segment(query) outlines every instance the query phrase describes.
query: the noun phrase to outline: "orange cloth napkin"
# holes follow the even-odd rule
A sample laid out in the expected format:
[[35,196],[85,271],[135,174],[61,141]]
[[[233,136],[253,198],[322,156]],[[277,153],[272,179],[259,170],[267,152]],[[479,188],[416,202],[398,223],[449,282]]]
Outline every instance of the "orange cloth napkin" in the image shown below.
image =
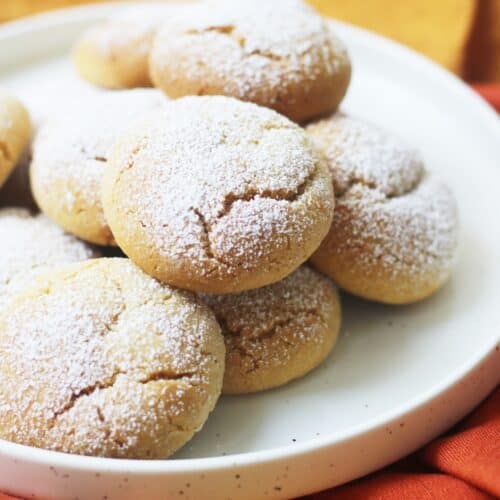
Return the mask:
[[312,496],[309,500],[473,500],[486,500],[500,497],[500,386],[468,417],[448,433],[432,442],[419,452],[381,471],[343,486]]
[[500,83],[477,83],[473,84],[473,88],[486,100],[500,113]]

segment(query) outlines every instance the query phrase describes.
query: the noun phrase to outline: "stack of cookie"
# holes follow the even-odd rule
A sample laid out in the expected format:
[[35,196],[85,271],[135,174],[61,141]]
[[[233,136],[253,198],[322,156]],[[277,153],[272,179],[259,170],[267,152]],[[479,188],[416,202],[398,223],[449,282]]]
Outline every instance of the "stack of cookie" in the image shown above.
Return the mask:
[[[355,295],[384,303],[403,304],[423,299],[441,287],[450,275],[456,258],[457,220],[454,198],[445,186],[427,173],[418,154],[382,129],[336,111],[350,81],[350,62],[346,51],[326,21],[298,0],[214,1],[177,6],[154,4],[123,13],[84,34],[74,49],[75,64],[83,78],[108,89],[84,99],[40,127],[33,142],[30,172],[32,193],[43,214],[33,215],[24,209],[3,208],[0,212],[0,234],[7,243],[0,247],[0,377],[0,437],[24,444],[73,453],[113,457],[162,458],[174,453],[202,427],[221,393],[240,394],[278,387],[311,371],[328,356],[339,334],[341,311],[336,285]],[[0,112],[9,116],[0,122],[0,181],[13,169],[30,137],[29,119],[22,106],[10,97],[0,96]]]

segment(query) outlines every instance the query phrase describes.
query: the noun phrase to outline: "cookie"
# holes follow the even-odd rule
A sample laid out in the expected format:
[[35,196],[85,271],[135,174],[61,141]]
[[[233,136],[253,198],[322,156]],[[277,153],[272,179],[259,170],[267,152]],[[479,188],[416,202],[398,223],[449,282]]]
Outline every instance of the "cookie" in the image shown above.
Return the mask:
[[182,446],[201,428],[217,400],[221,390],[224,367],[224,341],[212,312],[191,294],[162,285],[139,270],[127,259],[99,259],[64,267],[38,281],[37,285],[15,299],[8,312],[0,316],[0,438],[31,446],[77,454],[123,458],[165,458]]
[[152,86],[149,76],[148,58],[154,35],[161,22],[177,11],[181,7],[172,4],[160,3],[145,3],[138,7],[129,7],[115,14],[108,20],[90,28],[82,35],[73,50],[73,59],[80,76],[93,84],[104,87],[117,89]]
[[107,165],[108,153],[116,138],[144,114],[162,107],[166,100],[160,93],[152,89],[137,89],[114,92],[105,92],[85,99],[41,126],[33,144],[33,159],[30,170],[31,184],[34,196],[42,211],[68,231],[83,239],[96,244],[105,245],[114,245],[113,236],[104,218],[100,196],[102,175]]
[[457,207],[453,196],[445,185],[426,172],[420,156],[397,138],[373,125],[341,113],[307,126],[307,131],[318,147],[327,157],[332,175],[337,202],[330,232],[311,259],[315,267],[329,276],[341,287],[354,294],[368,299],[391,304],[404,304],[424,299],[440,288],[450,276],[457,258],[458,234]]
[[0,187],[4,184],[10,174],[16,165],[28,143],[31,136],[31,125],[29,116],[27,111],[21,103],[15,98],[0,90]]
[[189,95],[225,95],[272,108],[293,120],[300,122],[334,111],[346,93],[350,79],[351,69],[349,58],[343,45],[332,32],[331,25],[300,0],[248,0],[242,1],[220,0],[215,2],[205,2],[189,6],[165,22],[155,37],[150,57],[150,73],[154,85],[173,98]]
[[73,236],[67,234],[59,227],[43,215],[32,216],[26,209],[11,209],[5,208],[0,210],[0,256],[0,311],[4,308],[12,297],[32,284],[38,276],[59,265],[73,263],[99,256],[97,251]]
[[280,282],[269,286],[233,295],[201,295],[202,299],[212,308],[222,329],[226,346],[226,366],[222,393],[237,394],[261,391],[279,386],[303,376],[318,366],[330,353],[338,337],[341,319],[341,310],[337,289],[330,280],[306,266],[302,266]]
[[120,247],[139,267],[160,280],[179,287],[207,293],[233,293],[270,284],[283,278],[309,258],[329,230],[334,204],[331,178],[324,160],[318,156],[306,134],[301,128],[272,110],[222,96],[213,97],[188,97],[169,102],[164,109],[155,113],[120,138],[113,149],[103,180],[103,202],[106,218]]

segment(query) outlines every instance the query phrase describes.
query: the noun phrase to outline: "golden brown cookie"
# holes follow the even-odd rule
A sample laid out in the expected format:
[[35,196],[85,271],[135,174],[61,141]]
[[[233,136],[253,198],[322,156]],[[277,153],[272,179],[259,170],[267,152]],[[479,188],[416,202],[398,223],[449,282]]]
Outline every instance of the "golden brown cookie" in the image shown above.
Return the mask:
[[82,77],[92,83],[99,86],[118,89],[123,88],[146,87],[151,85],[148,66],[148,58],[154,34],[162,22],[178,10],[180,6],[170,3],[144,3],[139,6],[129,7],[115,14],[108,20],[90,28],[81,36],[73,51],[73,58],[77,69]]
[[30,171],[32,189],[36,200],[42,211],[68,231],[87,241],[102,245],[114,244],[113,237],[105,221],[100,198],[102,176],[107,164],[108,153],[116,138],[145,114],[164,105],[166,99],[158,91],[151,89],[138,89],[102,93],[84,99],[42,126],[37,134],[33,147],[33,159]]
[[150,69],[152,82],[172,98],[188,95],[226,95],[272,108],[293,120],[301,122],[335,110],[345,94],[350,80],[351,66],[345,48],[332,32],[330,25],[304,3],[298,0],[220,0],[192,5],[166,21],[156,35],[150,57]]
[[31,136],[31,123],[28,113],[22,104],[15,98],[0,89],[0,189],[5,182],[7,178],[16,165],[28,143]]
[[453,196],[446,186],[427,173],[418,154],[393,136],[373,125],[340,113],[306,127],[307,131],[318,147],[327,157],[333,177],[337,203],[330,232],[311,259],[315,267],[331,277],[339,286],[356,295],[376,301],[397,304],[411,303],[425,298],[441,287],[450,276],[457,257],[458,235],[457,207]]
[[66,233],[58,226],[43,215],[32,216],[27,210],[21,209],[0,209],[0,272],[0,311],[13,296],[22,291],[33,283],[36,277],[59,265],[73,263],[99,256],[99,252],[85,243]]
[[233,295],[201,295],[202,299],[212,308],[222,329],[226,346],[226,366],[222,393],[235,394],[261,391],[279,386],[303,376],[318,366],[330,353],[337,339],[341,321],[341,310],[337,289],[330,280],[306,266],[301,267],[281,281],[266,287]]
[[120,138],[113,149],[103,183],[103,204],[106,217],[118,244],[129,257],[149,274],[174,286],[209,293],[233,293],[270,284],[283,278],[310,257],[328,231],[334,204],[331,178],[324,160],[318,156],[304,131],[286,118],[269,109],[225,97],[188,97],[173,101]]
[[16,298],[0,320],[0,438],[32,446],[78,454],[124,458],[165,458],[182,446],[201,428],[218,399],[222,386],[225,351],[220,329],[211,311],[191,294],[162,285],[139,270],[127,259],[99,259],[61,268],[55,273],[41,277],[36,285]]

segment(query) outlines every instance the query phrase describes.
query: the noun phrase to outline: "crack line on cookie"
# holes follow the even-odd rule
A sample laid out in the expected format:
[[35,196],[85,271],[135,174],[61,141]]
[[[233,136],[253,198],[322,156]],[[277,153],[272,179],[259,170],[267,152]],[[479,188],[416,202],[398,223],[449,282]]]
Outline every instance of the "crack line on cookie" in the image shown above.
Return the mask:
[[236,27],[232,25],[223,25],[219,26],[209,26],[205,28],[199,29],[188,29],[185,33],[189,35],[201,35],[201,34],[213,32],[225,35],[235,41],[240,48],[244,49],[246,45],[246,38],[242,36],[235,33]]
[[385,202],[394,199],[400,198],[411,194],[415,192],[420,186],[424,180],[426,176],[425,171],[408,189],[403,192],[398,194],[394,193],[385,193],[379,189],[375,182],[369,182],[362,178],[357,177],[353,177],[350,181],[347,187],[343,190],[335,190],[335,195],[337,200],[339,201],[343,200],[346,196],[352,189],[356,187],[363,186],[371,190],[379,192],[383,197]]
[[180,380],[192,377],[196,375],[194,372],[185,372],[177,373],[167,370],[161,370],[154,372],[139,380],[139,383],[143,384],[147,384],[151,382],[160,381],[173,381]]
[[227,215],[231,211],[232,207],[236,202],[241,201],[249,202],[259,198],[273,199],[277,201],[286,201],[293,202],[303,195],[309,185],[315,177],[317,172],[317,167],[293,190],[288,190],[284,189],[278,190],[272,190],[268,189],[260,191],[254,189],[250,189],[242,195],[238,195],[234,193],[230,193],[225,196],[222,209],[217,214],[217,218],[221,218]]
[[290,59],[287,57],[283,56],[273,53],[272,52],[259,49],[255,49],[245,54],[247,57],[254,56],[252,55],[257,55],[265,58],[272,61],[281,62],[286,62]]
[[223,25],[219,26],[210,26],[200,29],[188,29],[185,33],[189,35],[201,35],[205,33],[215,32],[226,36],[236,42],[237,45],[242,49],[243,57],[248,58],[255,55],[263,57],[271,61],[280,62],[287,62],[291,59],[289,56],[277,54],[271,51],[257,48],[250,51],[246,51],[247,43],[246,37],[237,33],[237,28],[232,25]]
[[226,262],[214,253],[211,242],[210,237],[211,228],[200,210],[196,208],[191,208],[191,210],[197,217],[204,236],[202,244],[209,259],[212,259],[225,266],[229,266]]
[[126,374],[122,371],[116,371],[113,375],[106,380],[102,382],[99,381],[72,393],[72,394],[68,402],[61,408],[53,412],[53,420],[49,423],[49,428],[52,428],[55,424],[58,418],[71,410],[75,405],[79,399],[86,396],[90,396],[96,392],[100,390],[110,388],[115,384],[116,380],[119,375]]
[[242,335],[242,328],[244,327],[238,329],[230,328],[226,319],[218,314],[216,317],[219,323],[224,334],[229,335],[234,338],[242,338],[246,342],[253,343],[257,343],[262,340],[271,338],[277,334],[278,329],[286,327],[294,321],[300,316],[306,316],[319,317],[323,320],[321,313],[318,308],[310,308],[293,311],[293,317],[285,319],[277,319],[271,323],[269,327],[261,332],[256,338],[250,338]]

